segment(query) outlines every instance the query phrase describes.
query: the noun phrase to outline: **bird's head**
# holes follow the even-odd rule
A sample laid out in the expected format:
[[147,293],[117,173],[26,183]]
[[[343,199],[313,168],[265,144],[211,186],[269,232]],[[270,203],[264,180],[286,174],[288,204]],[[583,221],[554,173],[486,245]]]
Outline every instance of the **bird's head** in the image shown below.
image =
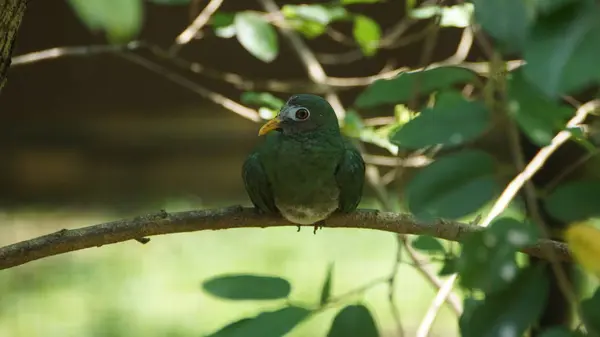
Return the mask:
[[284,134],[292,134],[305,133],[320,130],[339,130],[339,127],[336,115],[332,107],[326,100],[319,96],[310,94],[298,94],[290,97],[286,103],[281,109],[276,117],[264,124],[259,131],[259,136],[264,135],[273,130],[281,132]]

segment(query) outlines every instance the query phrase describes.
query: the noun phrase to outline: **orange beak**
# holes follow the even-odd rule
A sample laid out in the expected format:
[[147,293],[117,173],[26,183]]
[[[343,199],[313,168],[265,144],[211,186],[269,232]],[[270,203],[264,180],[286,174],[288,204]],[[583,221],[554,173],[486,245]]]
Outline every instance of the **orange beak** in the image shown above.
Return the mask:
[[273,130],[274,130],[280,127],[281,121],[278,117],[276,117],[270,120],[261,127],[258,134],[260,136],[262,136]]

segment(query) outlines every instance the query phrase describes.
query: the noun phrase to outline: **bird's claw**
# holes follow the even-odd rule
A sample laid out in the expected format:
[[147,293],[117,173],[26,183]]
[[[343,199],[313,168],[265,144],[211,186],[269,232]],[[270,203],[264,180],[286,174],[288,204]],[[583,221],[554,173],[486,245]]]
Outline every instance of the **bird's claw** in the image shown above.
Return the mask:
[[320,221],[316,223],[315,222],[313,229],[314,227],[313,232],[313,234],[317,234],[316,233],[318,229],[322,229],[325,224],[325,222],[324,221]]

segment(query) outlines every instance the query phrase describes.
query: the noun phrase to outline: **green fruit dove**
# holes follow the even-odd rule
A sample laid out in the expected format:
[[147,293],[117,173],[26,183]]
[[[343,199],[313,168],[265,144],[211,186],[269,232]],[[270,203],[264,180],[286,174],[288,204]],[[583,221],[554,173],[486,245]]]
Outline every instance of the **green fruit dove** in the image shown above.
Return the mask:
[[263,213],[278,213],[291,222],[300,225],[315,224],[315,230],[329,216],[336,211],[346,213],[356,210],[362,196],[365,172],[365,164],[360,154],[353,144],[341,134],[334,110],[326,100],[318,96],[309,94],[292,95],[276,116],[259,129],[259,136],[265,136],[265,140],[255,148],[243,164],[242,175],[246,190],[256,209]]

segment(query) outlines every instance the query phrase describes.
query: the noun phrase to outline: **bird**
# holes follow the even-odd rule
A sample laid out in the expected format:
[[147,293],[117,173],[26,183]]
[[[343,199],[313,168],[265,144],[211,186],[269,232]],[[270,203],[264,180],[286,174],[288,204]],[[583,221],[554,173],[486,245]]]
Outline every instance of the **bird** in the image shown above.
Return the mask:
[[264,140],[253,149],[244,162],[242,168],[242,175],[246,191],[258,213],[277,213],[296,225],[314,225],[315,232],[331,214],[336,212],[347,213],[354,211],[361,201],[365,176],[365,163],[360,153],[350,140],[343,135],[339,127],[338,120],[334,110],[327,100],[317,95],[309,94],[295,94],[290,97],[274,118],[265,123],[258,132],[258,136],[264,136]]

